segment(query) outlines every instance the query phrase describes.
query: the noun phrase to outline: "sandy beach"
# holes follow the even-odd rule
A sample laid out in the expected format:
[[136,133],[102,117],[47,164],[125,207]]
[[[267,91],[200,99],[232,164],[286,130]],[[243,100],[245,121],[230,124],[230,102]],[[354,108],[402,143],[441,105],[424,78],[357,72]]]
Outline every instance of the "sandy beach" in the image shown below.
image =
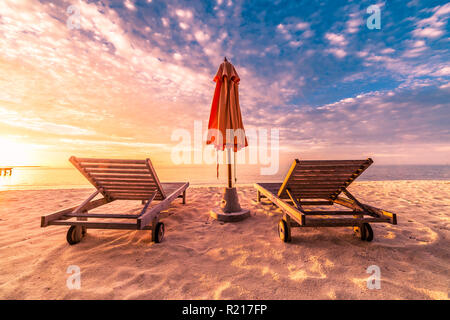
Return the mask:
[[[382,181],[353,183],[349,190],[365,202],[398,213],[398,225],[372,224],[376,238],[369,244],[354,237],[350,228],[294,228],[292,243],[282,243],[275,230],[282,211],[269,204],[256,203],[256,190],[250,185],[238,186],[241,206],[251,209],[251,218],[237,223],[222,223],[209,218],[209,209],[219,204],[222,190],[216,187],[190,187],[187,192],[187,205],[178,200],[161,216],[166,228],[165,240],[159,244],[150,243],[150,231],[90,230],[81,243],[71,246],[65,241],[67,227],[52,226],[40,229],[40,216],[80,203],[91,193],[92,189],[5,191],[0,193],[0,298],[5,299],[448,299],[450,255],[450,181]],[[91,212],[133,213],[142,207],[139,201],[119,201]],[[81,288],[70,290],[66,287],[67,269],[72,264],[81,268]],[[366,267],[377,264],[381,270],[381,289],[368,289]]]

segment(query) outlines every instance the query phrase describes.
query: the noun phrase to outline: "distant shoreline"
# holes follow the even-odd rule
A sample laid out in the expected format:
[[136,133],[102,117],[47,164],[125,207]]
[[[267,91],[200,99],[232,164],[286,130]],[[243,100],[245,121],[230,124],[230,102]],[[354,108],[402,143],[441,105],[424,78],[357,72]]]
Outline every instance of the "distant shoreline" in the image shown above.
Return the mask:
[[[41,191],[64,190],[72,190],[87,189],[91,189],[94,187],[87,184],[85,185],[70,185],[52,186],[48,185],[40,186],[36,185],[32,186],[4,186],[4,188],[0,187],[0,193],[4,192],[15,191]],[[409,182],[416,183],[436,181],[437,182],[450,182],[450,179],[410,179],[388,180],[367,180],[361,179],[353,184],[362,184],[364,185],[372,183],[388,183]],[[225,184],[221,183],[207,183],[209,182],[202,183],[197,182],[195,183],[190,183],[190,188],[223,188]],[[238,188],[248,187],[252,187],[254,183],[246,182],[236,184]]]
[[35,165],[33,166],[9,166],[11,165],[5,166],[1,166],[0,164],[0,168],[31,168],[44,167],[42,166]]

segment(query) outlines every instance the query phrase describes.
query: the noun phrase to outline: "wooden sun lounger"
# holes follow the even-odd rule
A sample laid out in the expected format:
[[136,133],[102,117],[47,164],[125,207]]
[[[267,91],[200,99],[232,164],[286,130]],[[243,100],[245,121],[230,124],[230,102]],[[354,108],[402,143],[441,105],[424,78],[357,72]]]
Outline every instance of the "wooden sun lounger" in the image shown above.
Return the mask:
[[[52,225],[70,225],[67,235],[67,240],[71,245],[80,242],[88,229],[113,229],[152,230],[152,241],[160,242],[164,235],[164,224],[158,220],[161,211],[167,209],[176,198],[182,198],[182,203],[185,204],[186,198],[186,190],[189,186],[189,182],[160,183],[150,159],[140,160],[101,159],[85,158],[77,158],[72,156],[69,160],[80,172],[97,190],[82,203],[78,206],[68,208],[46,216],[41,216],[41,227],[46,227]],[[116,200],[140,200],[144,206],[140,213],[135,215],[125,214],[88,213],[93,209],[109,203]],[[105,222],[104,219],[120,219],[135,220],[131,222]],[[99,193],[103,197],[93,200]],[[152,205],[155,200],[159,200],[158,204]],[[88,221],[89,217],[98,221]]]
[[[279,237],[285,242],[291,241],[291,227],[353,227],[355,234],[363,240],[369,241],[373,240],[373,232],[369,223],[386,223],[397,224],[396,214],[361,203],[346,188],[374,162],[370,158],[366,160],[315,160],[301,161],[296,159],[290,168],[286,177],[282,183],[257,183],[253,186],[257,189],[257,199],[259,203],[264,196],[285,212],[278,226]],[[336,204],[351,209],[346,211],[307,210],[306,206],[314,206],[333,205]],[[340,196],[343,192],[345,198]]]

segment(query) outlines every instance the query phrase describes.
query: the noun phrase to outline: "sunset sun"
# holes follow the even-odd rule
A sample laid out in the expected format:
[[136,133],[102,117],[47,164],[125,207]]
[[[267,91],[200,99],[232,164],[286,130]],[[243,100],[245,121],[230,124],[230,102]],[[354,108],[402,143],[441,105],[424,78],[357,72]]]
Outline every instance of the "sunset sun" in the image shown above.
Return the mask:
[[32,165],[36,163],[36,159],[33,145],[22,143],[10,138],[0,137],[0,166],[21,166]]

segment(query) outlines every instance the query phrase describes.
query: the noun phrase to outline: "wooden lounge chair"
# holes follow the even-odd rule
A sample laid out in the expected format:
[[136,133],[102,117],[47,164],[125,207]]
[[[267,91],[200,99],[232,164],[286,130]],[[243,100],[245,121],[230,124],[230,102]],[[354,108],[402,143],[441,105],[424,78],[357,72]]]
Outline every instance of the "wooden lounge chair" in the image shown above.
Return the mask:
[[[176,198],[182,198],[182,203],[185,204],[186,198],[186,190],[189,186],[189,182],[177,183],[160,183],[150,159],[140,160],[101,159],[83,158],[77,158],[72,156],[69,160],[80,172],[97,190],[78,206],[68,208],[46,216],[41,216],[41,227],[46,227],[50,225],[69,225],[70,227],[67,233],[67,240],[71,245],[80,242],[88,229],[113,229],[152,230],[152,241],[160,242],[164,235],[164,224],[158,220],[161,211],[167,209]],[[93,209],[116,200],[140,200],[144,206],[140,213],[135,215],[127,214],[88,213]],[[118,222],[106,222],[104,219],[125,219],[136,220],[132,223]],[[87,221],[88,218],[103,219],[99,221]],[[94,200],[94,198],[101,193],[102,198]],[[152,205],[154,200],[160,200],[158,204]]]
[[[257,190],[257,197],[258,203],[264,197],[283,210],[284,214],[278,225],[279,236],[285,242],[291,241],[291,227],[353,227],[354,233],[362,239],[370,242],[373,238],[373,232],[369,223],[386,223],[397,224],[396,214],[361,203],[347,190],[348,186],[374,162],[370,158],[366,160],[351,160],[301,161],[297,159],[293,162],[283,183],[258,183],[254,185]],[[307,206],[335,205],[336,204],[353,210],[339,211],[307,210]],[[346,197],[339,196],[343,193]]]

